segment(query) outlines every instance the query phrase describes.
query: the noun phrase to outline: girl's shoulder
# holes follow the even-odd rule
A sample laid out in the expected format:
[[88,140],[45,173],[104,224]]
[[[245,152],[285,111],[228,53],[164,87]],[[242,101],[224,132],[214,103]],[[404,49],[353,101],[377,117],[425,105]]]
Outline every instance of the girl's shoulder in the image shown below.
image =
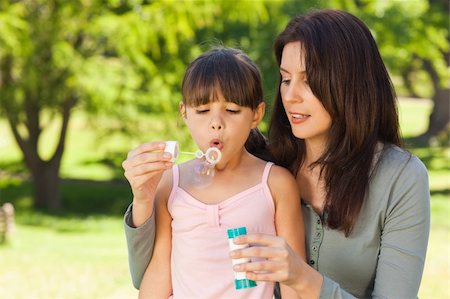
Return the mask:
[[287,192],[293,192],[298,193],[298,186],[297,182],[295,178],[286,168],[276,165],[272,165],[268,178],[267,182],[269,187],[273,194],[283,194]]
[[173,178],[175,169],[174,171],[175,166],[171,167],[173,168],[168,169],[163,172],[162,176],[157,188],[156,195],[156,199],[160,200],[164,200],[167,201],[173,188],[173,184],[174,180]]

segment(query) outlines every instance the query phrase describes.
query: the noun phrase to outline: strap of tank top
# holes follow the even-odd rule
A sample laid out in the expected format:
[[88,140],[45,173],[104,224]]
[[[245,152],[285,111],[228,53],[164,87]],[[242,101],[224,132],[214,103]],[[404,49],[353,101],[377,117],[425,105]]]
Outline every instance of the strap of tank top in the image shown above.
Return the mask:
[[268,176],[271,168],[274,163],[272,162],[267,162],[264,169],[263,173],[262,180],[263,183],[267,182]]
[[178,165],[174,165],[172,168],[173,177],[172,182],[172,186],[174,187],[178,187],[179,181],[179,169]]

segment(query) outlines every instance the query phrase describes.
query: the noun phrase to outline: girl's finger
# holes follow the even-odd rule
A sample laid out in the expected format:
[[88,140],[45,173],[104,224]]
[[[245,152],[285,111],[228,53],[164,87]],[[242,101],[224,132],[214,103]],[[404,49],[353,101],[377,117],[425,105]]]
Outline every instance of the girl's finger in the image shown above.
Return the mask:
[[133,157],[145,152],[160,151],[162,151],[165,147],[165,142],[161,141],[153,141],[155,142],[150,142],[144,143],[140,145],[134,149],[129,152],[127,158]]
[[170,153],[166,152],[146,152],[133,157],[131,157],[124,161],[123,165],[124,169],[135,167],[144,164],[157,162],[164,161],[170,161],[172,157]]
[[166,162],[162,161],[160,162],[148,163],[137,166],[126,170],[124,174],[127,179],[131,179],[135,180],[141,177],[144,177],[144,180],[147,180],[154,175],[159,172],[165,171],[166,170],[172,167],[173,163],[171,162]]

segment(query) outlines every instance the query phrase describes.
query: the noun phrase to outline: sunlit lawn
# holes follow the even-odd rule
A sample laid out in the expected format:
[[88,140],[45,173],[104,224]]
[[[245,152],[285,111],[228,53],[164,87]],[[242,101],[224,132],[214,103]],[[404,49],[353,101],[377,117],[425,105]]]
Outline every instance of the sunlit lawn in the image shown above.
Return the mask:
[[[77,118],[71,125],[77,128],[72,128],[62,168],[62,174],[65,179],[63,186],[63,195],[65,203],[72,209],[71,214],[60,217],[30,212],[31,194],[30,183],[19,178],[6,177],[1,168],[20,173],[22,167],[19,154],[4,123],[0,121],[0,204],[12,200],[17,208],[16,231],[11,242],[5,246],[0,246],[0,298],[137,298],[137,292],[132,286],[128,270],[126,246],[122,223],[121,214],[130,200],[130,193],[127,185],[121,177],[120,160],[124,157],[126,150],[135,142],[117,137],[112,140],[99,142],[91,130],[85,130],[82,118]],[[449,148],[435,148],[417,147],[412,150],[426,163],[430,173],[430,183],[432,195],[432,228],[424,275],[419,295],[420,298],[450,298],[450,204],[449,193],[450,185]],[[401,101],[401,117],[402,129],[405,137],[410,137],[424,131],[431,103],[425,101]],[[84,180],[105,180],[116,179],[113,183]],[[102,164],[97,162],[105,157],[109,158]]]
[[[126,246],[123,234],[121,220],[116,218],[82,220],[78,223],[74,222],[69,224],[62,221],[53,221],[52,225],[43,227],[18,224],[12,243],[7,246],[0,247],[0,298],[137,298],[137,292],[131,285],[128,272]],[[70,231],[70,227],[76,228],[75,231]],[[62,224],[63,231],[58,230]]]

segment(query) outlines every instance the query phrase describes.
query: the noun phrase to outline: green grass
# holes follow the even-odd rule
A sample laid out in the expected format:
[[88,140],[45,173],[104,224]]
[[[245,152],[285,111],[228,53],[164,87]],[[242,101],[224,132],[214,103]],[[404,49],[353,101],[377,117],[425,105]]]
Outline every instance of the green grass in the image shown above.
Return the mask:
[[[0,204],[9,201],[14,203],[17,212],[15,233],[10,243],[0,246],[0,298],[12,299],[21,298],[137,298],[137,292],[132,285],[128,270],[126,246],[121,217],[132,197],[120,165],[128,150],[144,141],[158,139],[173,139],[182,141],[182,147],[188,150],[194,149],[183,129],[175,130],[176,124],[164,125],[163,119],[144,119],[140,124],[146,133],[138,137],[124,137],[119,135],[103,134],[99,137],[95,126],[89,124],[82,114],[76,114],[71,124],[61,170],[63,203],[66,211],[58,215],[52,215],[32,211],[32,187],[27,178],[28,174],[21,160],[21,156],[4,121],[0,120]],[[411,151],[420,157],[429,170],[432,214],[430,239],[423,279],[419,294],[419,298],[450,298],[450,189],[449,148],[439,147],[426,147],[415,143],[412,137],[426,130],[428,113],[431,107],[429,101],[409,100],[401,102],[400,113],[402,130]],[[52,138],[58,127],[54,125],[40,144],[42,153],[48,156],[51,152]]]
[[0,298],[137,298],[137,291],[131,286],[128,269],[126,247],[121,218],[111,218],[63,219],[42,215],[34,215],[31,220],[23,216],[19,218],[14,237],[10,243],[5,246],[0,246]]

